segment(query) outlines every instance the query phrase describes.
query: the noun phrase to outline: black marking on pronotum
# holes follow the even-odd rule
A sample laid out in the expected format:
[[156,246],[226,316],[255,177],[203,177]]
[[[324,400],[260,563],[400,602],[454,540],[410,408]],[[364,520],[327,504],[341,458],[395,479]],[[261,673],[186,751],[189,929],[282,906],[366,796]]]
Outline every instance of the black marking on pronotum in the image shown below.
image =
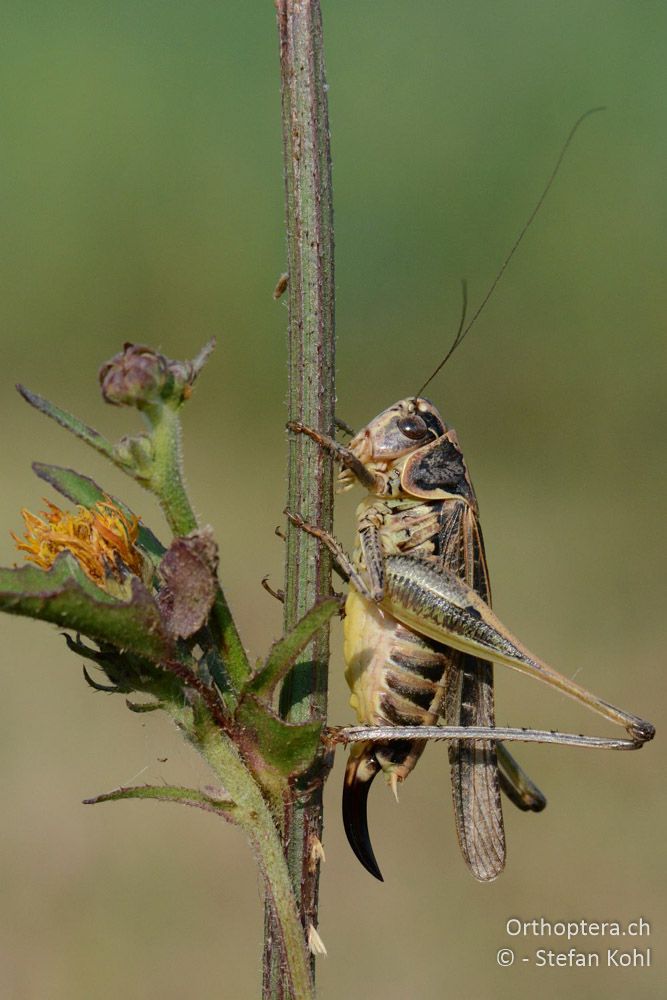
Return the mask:
[[452,493],[468,495],[469,491],[465,478],[466,469],[461,452],[448,437],[441,437],[438,441],[427,447],[419,458],[410,463],[410,482],[421,490],[438,489],[449,489]]

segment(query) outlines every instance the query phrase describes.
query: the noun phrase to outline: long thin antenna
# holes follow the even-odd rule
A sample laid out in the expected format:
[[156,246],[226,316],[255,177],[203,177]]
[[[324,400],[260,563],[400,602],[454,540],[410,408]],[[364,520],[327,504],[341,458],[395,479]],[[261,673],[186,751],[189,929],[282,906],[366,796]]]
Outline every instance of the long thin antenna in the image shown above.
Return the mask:
[[454,341],[454,346],[458,343],[464,334],[463,333],[467,312],[468,301],[467,286],[467,281],[464,277],[461,281],[461,312],[459,324]]
[[444,358],[421,387],[416,395],[421,396],[424,390],[433,379],[442,369],[454,352],[458,348],[472,328],[494,292],[511,260],[542,206],[555,180],[567,151],[578,129],[584,120],[593,114],[607,109],[603,105],[588,110],[577,119],[562,147],[554,167],[536,204],[507,255],[481,303],[464,329],[460,325],[453,342]]

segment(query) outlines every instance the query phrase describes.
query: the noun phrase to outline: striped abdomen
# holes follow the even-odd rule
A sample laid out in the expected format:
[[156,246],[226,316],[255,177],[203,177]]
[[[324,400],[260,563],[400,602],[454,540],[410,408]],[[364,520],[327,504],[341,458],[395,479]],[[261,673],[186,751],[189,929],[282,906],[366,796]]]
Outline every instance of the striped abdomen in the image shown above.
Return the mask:
[[[445,695],[446,673],[450,658],[443,647],[424,638],[402,625],[386,612],[351,588],[347,600],[344,627],[344,650],[347,680],[352,692],[350,702],[361,725],[435,725],[440,713]],[[375,877],[382,878],[370,844],[366,816],[366,803],[370,784],[380,769],[384,771],[393,788],[411,772],[423,752],[425,741],[404,741],[356,744],[351,751],[346,771],[343,799],[344,822],[349,841],[360,861]]]

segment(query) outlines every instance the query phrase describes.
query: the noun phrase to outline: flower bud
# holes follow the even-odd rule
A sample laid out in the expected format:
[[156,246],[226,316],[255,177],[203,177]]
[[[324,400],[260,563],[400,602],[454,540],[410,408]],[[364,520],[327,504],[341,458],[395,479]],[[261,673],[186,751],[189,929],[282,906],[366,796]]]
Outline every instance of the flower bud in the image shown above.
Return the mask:
[[132,470],[139,478],[143,472],[145,478],[150,478],[154,456],[154,445],[149,434],[140,434],[135,436],[124,436],[114,446],[114,460],[123,466]]
[[166,403],[177,406],[190,396],[192,386],[214,346],[213,340],[202,349],[193,361],[179,361],[173,360],[145,346],[126,343],[122,352],[116,355],[100,369],[99,376],[103,398],[112,405],[126,405],[144,409],[159,403]]
[[167,359],[162,355],[144,346],[126,343],[122,351],[116,355],[100,369],[99,377],[103,398],[108,402],[114,405],[142,406],[157,402],[161,399],[170,378]]

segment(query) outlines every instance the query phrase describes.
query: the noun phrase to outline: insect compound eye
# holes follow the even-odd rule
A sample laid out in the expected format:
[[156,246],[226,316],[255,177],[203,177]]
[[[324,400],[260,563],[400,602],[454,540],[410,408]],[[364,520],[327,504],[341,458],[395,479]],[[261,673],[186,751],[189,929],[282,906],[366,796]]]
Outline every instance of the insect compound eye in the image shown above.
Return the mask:
[[398,428],[404,436],[412,440],[422,440],[428,433],[428,428],[426,423],[418,414],[399,419],[397,423]]

